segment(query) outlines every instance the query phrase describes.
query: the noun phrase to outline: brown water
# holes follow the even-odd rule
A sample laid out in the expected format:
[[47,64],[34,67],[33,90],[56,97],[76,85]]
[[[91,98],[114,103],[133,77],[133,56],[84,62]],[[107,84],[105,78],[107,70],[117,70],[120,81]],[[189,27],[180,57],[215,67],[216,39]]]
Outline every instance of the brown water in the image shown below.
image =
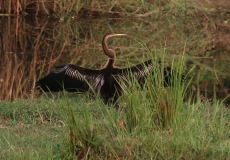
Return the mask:
[[[219,41],[210,43],[206,40],[212,36],[214,30],[205,29],[207,30],[200,29],[198,33],[190,31],[189,25],[181,26],[184,30],[175,26],[179,24],[173,24],[169,21],[160,21],[154,22],[137,19],[99,19],[79,20],[73,19],[61,21],[56,21],[51,18],[38,19],[33,17],[0,17],[0,90],[0,100],[13,100],[19,98],[23,98],[36,97],[36,90],[34,90],[35,82],[40,78],[48,73],[52,70],[53,66],[64,63],[71,63],[88,68],[99,68],[104,65],[106,58],[103,54],[101,46],[101,41],[104,34],[108,32],[119,33],[127,33],[127,37],[114,38],[110,41],[110,45],[117,53],[118,60],[117,63],[119,67],[127,67],[127,62],[134,64],[140,63],[141,61],[149,58],[148,49],[157,50],[161,50],[166,49],[169,54],[179,56],[183,51],[188,59],[187,70],[196,66],[191,75],[195,77],[191,87],[195,95],[199,95],[204,99],[223,99],[230,95],[230,80],[229,63],[230,57],[229,52],[224,43],[219,44]],[[229,104],[230,100],[228,98],[225,102]]]

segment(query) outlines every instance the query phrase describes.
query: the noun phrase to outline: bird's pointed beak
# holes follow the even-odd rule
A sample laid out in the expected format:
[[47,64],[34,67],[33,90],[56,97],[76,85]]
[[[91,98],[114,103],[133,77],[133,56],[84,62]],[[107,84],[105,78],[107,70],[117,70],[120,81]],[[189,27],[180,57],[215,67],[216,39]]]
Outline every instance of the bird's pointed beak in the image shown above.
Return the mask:
[[128,34],[112,34],[112,36],[126,36]]

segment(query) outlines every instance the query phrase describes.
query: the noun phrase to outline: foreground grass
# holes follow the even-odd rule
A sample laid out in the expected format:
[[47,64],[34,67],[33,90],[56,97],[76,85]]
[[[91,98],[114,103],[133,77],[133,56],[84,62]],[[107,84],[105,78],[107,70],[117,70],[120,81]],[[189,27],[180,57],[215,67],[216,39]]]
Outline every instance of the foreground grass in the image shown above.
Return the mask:
[[[183,105],[182,112],[180,112],[180,120],[177,125],[162,129],[158,124],[153,121],[146,121],[146,113],[140,112],[143,114],[139,122],[131,132],[128,127],[126,119],[127,114],[124,109],[120,111],[104,106],[99,100],[91,100],[85,96],[81,95],[75,96],[66,98],[42,98],[34,100],[20,100],[13,103],[5,102],[0,102],[0,118],[1,122],[0,127],[0,154],[2,159],[71,159],[73,150],[78,153],[78,158],[101,159],[109,158],[144,159],[148,158],[165,159],[228,159],[230,156],[230,136],[228,128],[230,127],[230,110],[221,103],[211,104],[209,102],[185,103]],[[74,115],[75,128],[79,136],[74,140],[77,147],[73,147],[69,128],[71,123],[66,121],[65,113],[71,110],[69,116]],[[140,106],[139,110],[143,110],[143,106]]]
[[105,106],[100,99],[89,94],[77,94],[62,93],[54,95],[50,94],[36,99],[20,100],[12,102],[1,102],[0,105],[0,135],[1,139],[0,144],[0,153],[2,159],[109,159],[229,159],[230,155],[229,126],[230,128],[230,110],[220,102],[211,103],[207,101],[202,101],[192,102],[188,97],[185,103],[187,88],[186,82],[182,81],[184,61],[183,57],[176,59],[172,59],[171,64],[174,72],[172,81],[169,81],[170,86],[165,87],[164,76],[162,75],[164,66],[164,56],[161,57],[161,64],[153,62],[154,74],[150,74],[146,79],[146,84],[141,88],[135,79],[130,78],[130,83],[128,88],[123,87],[124,93],[120,99],[120,108],[118,111],[111,106]]
[[[1,133],[0,135],[1,139],[0,144],[0,154],[2,159],[46,159],[49,157],[57,157],[59,152],[58,149],[62,142],[63,136],[65,135],[63,126],[58,115],[57,108],[49,104],[53,103],[52,100],[47,100],[46,99],[34,101],[30,100],[26,101],[26,100],[14,102],[13,103],[3,102],[0,103],[0,111],[1,109],[0,122]],[[53,154],[53,150],[55,150],[56,154]]]

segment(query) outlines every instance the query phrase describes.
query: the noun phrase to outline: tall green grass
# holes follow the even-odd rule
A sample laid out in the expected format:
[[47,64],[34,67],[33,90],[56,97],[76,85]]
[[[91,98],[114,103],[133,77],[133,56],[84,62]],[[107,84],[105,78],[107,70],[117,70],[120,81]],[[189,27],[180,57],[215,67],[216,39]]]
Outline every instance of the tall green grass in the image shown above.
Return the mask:
[[[73,156],[75,155],[79,158],[88,158],[95,155],[93,154],[104,152],[105,155],[113,153],[113,158],[126,157],[134,151],[133,145],[137,145],[131,139],[137,137],[147,134],[155,129],[164,131],[165,129],[170,130],[180,123],[180,114],[185,103],[183,102],[187,88],[186,84],[183,80],[183,75],[184,59],[182,55],[180,59],[172,61],[172,71],[167,74],[173,74],[168,84],[165,87],[164,78],[164,69],[166,66],[164,63],[164,57],[161,58],[162,63],[159,63],[157,58],[154,56],[153,63],[154,72],[147,77],[146,78],[144,86],[141,86],[130,72],[130,79],[127,86],[122,86],[124,94],[122,96],[121,108],[117,110],[111,107],[107,109],[107,106],[99,107],[99,110],[100,116],[95,117],[87,111],[83,111],[79,114],[74,114],[72,106],[68,104],[63,113],[64,113],[65,122],[68,127],[68,136],[70,146],[70,150]],[[130,146],[121,154],[120,148],[127,147],[126,138],[130,139],[131,146]],[[117,144],[113,146],[110,141],[112,137],[118,140]]]
[[184,101],[189,84],[186,80],[185,81],[186,77],[183,72],[184,70],[185,62],[184,55],[179,58],[172,58],[171,65],[171,70],[165,70],[169,67],[164,63],[166,62],[165,53],[160,56],[156,56],[152,58],[153,64],[153,72],[149,74],[146,78],[145,83],[142,88],[135,79],[131,79],[129,86],[132,86],[124,91],[127,103],[126,110],[128,114],[132,117],[135,113],[140,114],[138,120],[142,121],[140,117],[147,117],[154,120],[154,123],[157,123],[161,128],[165,128],[170,127],[178,122],[179,118],[178,114],[183,106],[183,101]]
[[[66,136],[67,144],[67,148],[69,148],[68,156],[69,158],[96,159],[135,159],[133,158],[144,159],[148,158],[165,159],[227,159],[229,156],[230,147],[229,146],[230,142],[228,141],[229,135],[227,128],[229,127],[229,119],[230,111],[220,102],[213,104],[207,102],[203,103],[199,102],[195,103],[191,103],[185,102],[177,116],[180,117],[176,124],[166,128],[163,128],[156,120],[155,122],[156,115],[152,114],[151,107],[149,107],[143,103],[138,104],[135,95],[138,96],[140,102],[145,100],[136,91],[133,95],[128,95],[130,99],[126,99],[124,94],[122,101],[123,109],[119,111],[102,105],[100,101],[95,101],[84,108],[84,102],[79,106],[72,104],[66,105],[64,122],[67,128]],[[132,105],[133,109],[129,106],[131,103],[139,105]],[[136,101],[131,101],[132,96]]]

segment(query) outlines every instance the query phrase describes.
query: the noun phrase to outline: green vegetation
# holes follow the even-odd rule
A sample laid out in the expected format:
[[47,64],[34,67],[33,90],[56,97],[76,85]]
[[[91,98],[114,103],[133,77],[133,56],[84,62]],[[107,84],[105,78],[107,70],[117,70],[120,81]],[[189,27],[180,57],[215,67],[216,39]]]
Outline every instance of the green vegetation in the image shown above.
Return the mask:
[[[119,1],[65,0],[35,1],[22,0],[16,4],[10,1],[0,1],[1,16],[8,16],[32,14],[40,16],[53,14],[57,21],[48,22],[37,21],[33,23],[10,19],[13,23],[7,23],[3,20],[2,49],[3,53],[18,52],[18,47],[23,56],[18,61],[13,54],[2,54],[6,57],[1,59],[0,68],[6,68],[0,75],[1,99],[11,100],[16,97],[30,97],[28,94],[38,77],[50,71],[54,64],[70,62],[87,68],[98,67],[105,61],[105,56],[101,52],[100,42],[103,35],[108,32],[127,33],[129,37],[112,41],[114,49],[120,50],[122,54],[118,53],[118,66],[127,67],[127,63],[136,64],[142,60],[151,58],[155,59],[155,51],[167,50],[169,55],[160,58],[176,71],[171,87],[164,87],[162,81],[162,71],[156,63],[155,73],[147,78],[147,83],[142,90],[133,78],[128,89],[124,87],[124,92],[119,101],[121,106],[120,110],[116,110],[111,106],[105,106],[98,97],[90,94],[72,94],[68,93],[48,94],[38,98],[19,99],[12,102],[0,101],[0,159],[77,159],[111,159],[229,159],[230,155],[230,110],[224,102],[218,100],[217,91],[220,90],[224,97],[229,98],[229,14],[225,9],[230,3],[226,0],[219,0],[223,5],[214,5],[218,2],[197,0],[161,0]],[[195,75],[192,88],[188,89],[189,82],[181,82],[182,75],[186,69],[194,68]],[[32,89],[31,97],[35,97],[36,93]],[[185,52],[184,57],[175,56]],[[15,50],[9,49],[8,46],[14,46]],[[195,94],[189,92],[194,87]],[[111,17],[120,18],[110,20]],[[34,23],[41,28],[34,27]],[[32,63],[27,63],[29,58]],[[205,90],[203,97],[201,92]]]
[[203,102],[200,101],[194,102],[188,96],[188,100],[184,101],[188,91],[186,82],[182,82],[182,71],[184,64],[183,57],[178,59],[174,59],[171,65],[178,74],[174,75],[169,87],[164,87],[162,74],[162,70],[158,63],[153,63],[156,69],[155,73],[147,78],[147,83],[142,90],[134,78],[130,80],[130,87],[124,89],[124,93],[120,99],[121,108],[118,111],[111,106],[105,106],[97,97],[90,94],[78,94],[62,93],[54,95],[50,94],[41,98],[24,100],[18,100],[14,102],[1,102],[0,112],[1,128],[0,154],[3,159],[36,159],[76,159],[185,159],[228,159],[230,155],[230,150],[229,131],[226,129],[230,127],[230,110],[221,102],[211,103],[207,101]]
[[[13,103],[5,102],[1,102],[0,115],[1,120],[0,133],[1,140],[0,143],[0,151],[1,159],[38,159],[70,159],[74,157],[73,152],[77,153],[78,157],[93,159],[118,158],[134,159],[132,158],[143,159],[147,158],[166,159],[228,159],[230,155],[229,127],[230,115],[230,111],[221,103],[212,104],[208,102],[184,103],[177,116],[180,118],[176,125],[162,129],[155,119],[151,115],[150,108],[144,104],[131,106],[136,112],[125,111],[129,109],[124,106],[124,110],[120,111],[104,106],[99,100],[91,100],[84,96],[80,95],[72,97],[56,99],[48,98],[42,98],[34,100],[20,100]],[[135,97],[137,102],[142,100],[138,97]],[[124,99],[122,105],[126,105]]]

